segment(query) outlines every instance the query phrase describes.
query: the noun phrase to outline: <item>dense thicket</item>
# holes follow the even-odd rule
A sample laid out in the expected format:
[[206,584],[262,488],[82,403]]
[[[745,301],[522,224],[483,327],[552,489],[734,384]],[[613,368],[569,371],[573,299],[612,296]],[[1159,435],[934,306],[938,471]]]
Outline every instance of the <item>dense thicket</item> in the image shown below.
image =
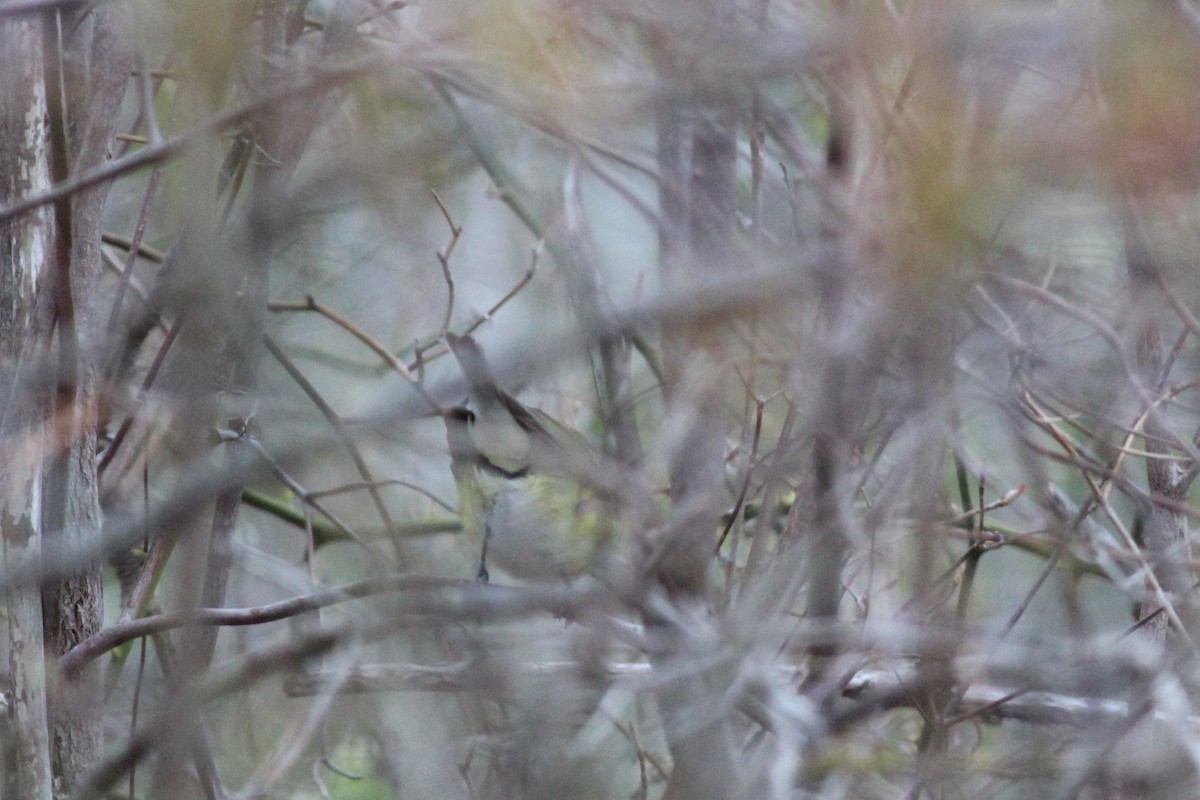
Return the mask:
[[[1200,794],[1198,614],[1189,528],[1200,457],[1200,215],[1200,13],[1191,2],[968,2],[921,0],[598,0],[190,0],[0,0],[0,518],[6,664],[0,795],[16,797],[819,797],[1192,797]],[[484,351],[531,462],[499,469],[476,438],[494,397],[448,356],[468,333]],[[594,539],[539,574],[503,549],[481,570],[482,539],[512,520],[533,548],[551,528]],[[527,494],[468,495],[482,486],[570,488],[557,517],[520,517]]]

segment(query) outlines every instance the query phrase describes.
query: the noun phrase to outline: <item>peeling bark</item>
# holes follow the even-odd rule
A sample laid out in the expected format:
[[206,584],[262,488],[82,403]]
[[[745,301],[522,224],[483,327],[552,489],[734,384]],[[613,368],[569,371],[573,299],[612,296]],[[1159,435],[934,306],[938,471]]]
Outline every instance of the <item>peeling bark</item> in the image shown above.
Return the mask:
[[[36,562],[41,546],[42,469],[41,412],[35,400],[22,392],[40,349],[33,337],[33,307],[36,284],[51,245],[50,215],[37,211],[0,225],[0,382],[6,401],[0,415],[0,441],[5,441],[5,457],[0,460],[0,533],[5,561]],[[50,183],[47,155],[47,105],[42,62],[42,20],[0,20],[0,99],[0,205],[45,189]],[[11,690],[11,727],[15,745],[10,755],[16,763],[0,765],[1,792],[24,798],[52,797],[41,600],[37,585],[12,588],[5,597]]]

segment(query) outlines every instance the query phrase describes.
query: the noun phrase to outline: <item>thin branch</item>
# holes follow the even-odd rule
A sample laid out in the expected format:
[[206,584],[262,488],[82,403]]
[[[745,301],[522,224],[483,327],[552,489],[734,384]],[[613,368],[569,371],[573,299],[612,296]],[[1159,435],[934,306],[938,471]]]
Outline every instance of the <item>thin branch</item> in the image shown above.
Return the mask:
[[[64,673],[71,673],[90,661],[129,641],[185,626],[251,626],[280,621],[347,601],[391,593],[408,592],[414,595],[407,603],[410,613],[451,615],[483,613],[496,619],[544,611],[573,613],[594,601],[594,591],[546,590],[506,587],[465,581],[401,574],[364,580],[261,606],[242,608],[198,608],[189,612],[160,614],[119,622],[104,629],[77,645],[59,659],[58,666]],[[432,594],[439,589],[442,595]]]
[[[255,437],[246,435],[240,436],[235,434],[231,440],[241,441],[249,445],[268,466],[272,473],[292,492],[304,503],[319,513],[347,537],[361,546],[369,553],[374,552],[369,544],[351,527],[330,511],[311,493],[296,481],[267,451]],[[239,494],[239,502],[244,493],[244,491]],[[226,433],[222,431],[222,439],[226,437]]]
[[151,172],[142,205],[136,221],[134,233],[127,249],[127,258],[110,311],[107,326],[110,333],[115,330],[127,289],[133,276],[134,268],[148,221],[150,209],[159,181],[161,170],[156,166]]
[[[295,365],[269,334],[264,336],[264,343],[267,349],[293,380],[317,407],[346,447],[356,468],[363,479],[370,484],[375,484],[375,480],[352,435],[341,418]],[[374,488],[369,488],[369,493],[386,529],[391,533],[395,526],[392,516],[378,490]]]
[[368,488],[373,485],[378,487],[391,486],[400,486],[411,490],[425,497],[448,512],[457,513],[457,508],[423,487],[415,483],[400,479],[388,479],[370,484],[363,482],[353,482],[327,489],[310,491],[307,496],[311,498],[319,498],[358,491]]
[[463,228],[455,224],[451,215],[441,198],[435,190],[430,190],[450,229],[451,237],[448,243],[436,253],[437,258],[442,270],[444,280],[447,286],[448,294],[445,313],[437,338],[443,338],[448,332],[452,317],[455,299],[455,285],[449,265],[450,258],[463,232]]
[[348,65],[316,69],[313,75],[294,84],[280,88],[270,94],[217,114],[188,132],[171,137],[64,181],[46,191],[15,202],[0,209],[0,223],[9,220],[33,210],[70,197],[85,189],[100,185],[122,176],[168,160],[180,154],[190,146],[208,137],[247,122],[263,111],[285,102],[334,88],[386,63],[381,57],[370,57]]
[[159,712],[155,719],[129,739],[123,748],[104,759],[70,796],[74,800],[87,800],[102,796],[123,775],[149,754],[167,738],[171,730],[179,725],[178,708],[197,708],[206,703],[244,689],[260,680],[278,672],[294,668],[308,659],[333,651],[356,632],[350,627],[344,626],[338,631],[322,631],[257,651],[245,657],[232,666],[214,673],[183,692],[183,697],[176,697]]
[[166,259],[165,253],[142,243],[135,248],[131,240],[114,233],[106,232],[102,234],[102,241],[106,244],[128,251],[135,250],[139,256],[155,263],[163,263]]
[[[289,499],[274,497],[253,489],[245,489],[242,498],[243,502],[250,506],[266,512],[301,529],[305,529],[308,522],[303,511],[297,509]],[[395,524],[394,533],[400,537],[426,536],[461,532],[462,526],[461,521],[456,518],[448,519],[423,520],[399,522]],[[311,525],[312,536],[318,548],[332,542],[348,540],[348,536],[341,528],[325,520],[312,520]],[[372,484],[378,486],[386,486],[388,481]]]
[[165,361],[168,354],[183,325],[183,320],[177,320],[168,331],[143,379],[133,410],[124,418],[112,441],[102,455],[97,466],[97,474],[102,476],[121,447],[133,424],[139,411],[143,408],[145,399]]
[[[365,345],[373,352],[389,367],[420,391],[420,386],[407,366],[377,340],[356,324],[316,299],[309,293],[302,302],[270,301],[267,309],[274,312],[289,311],[310,311],[318,313],[349,333]],[[436,408],[436,404],[430,401],[431,406]]]
[[[1092,493],[1093,498],[1100,506],[1119,534],[1123,544],[1137,557],[1140,564],[1145,570],[1146,578],[1157,602],[1165,609],[1169,619],[1179,632],[1182,638],[1191,645],[1192,639],[1161,584],[1143,551],[1109,502],[1107,494],[1099,488],[1088,473],[1083,471],[1082,475]],[[1022,399],[1038,417],[1044,420],[1040,425],[1070,454],[1075,454],[1074,448],[1069,441],[1045,415],[1038,407],[1030,393],[1026,392]]]

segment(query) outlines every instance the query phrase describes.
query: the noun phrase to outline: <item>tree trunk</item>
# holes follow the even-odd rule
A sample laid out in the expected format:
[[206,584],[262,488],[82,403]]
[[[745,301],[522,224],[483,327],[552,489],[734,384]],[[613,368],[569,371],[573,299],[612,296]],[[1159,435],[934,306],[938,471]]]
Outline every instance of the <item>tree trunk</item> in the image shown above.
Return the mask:
[[[48,536],[60,538],[64,546],[92,544],[102,533],[96,461],[98,409],[96,359],[103,333],[97,302],[99,297],[101,227],[108,187],[102,184],[55,204],[56,240],[54,274],[47,276],[49,295],[53,300],[58,364],[53,416],[56,440],[65,444],[47,463],[42,522]],[[81,20],[65,15],[47,38],[48,75],[58,73],[51,86],[63,86],[65,97],[51,96],[48,115],[51,125],[51,172],[57,183],[105,163],[132,62],[122,11],[117,5],[88,9]],[[98,662],[57,683],[50,696],[52,765],[56,782],[67,791],[74,787],[103,753],[100,674]],[[53,659],[100,630],[103,620],[103,583],[98,562],[42,587],[42,608],[46,652]]]
[[[0,386],[8,401],[0,414],[0,439],[6,443],[6,455],[0,462],[0,530],[5,564],[36,564],[41,546],[42,413],[34,398],[22,393],[26,378],[37,369],[33,361],[42,350],[34,339],[33,310],[35,291],[52,238],[49,214],[37,210],[0,225]],[[43,67],[43,19],[32,17],[0,19],[0,107],[0,206],[45,189],[50,184],[47,141],[47,101]],[[11,719],[14,747],[8,755],[15,763],[0,763],[0,790],[21,798],[51,798],[51,780],[41,599],[37,585],[12,588],[5,597],[12,701]]]

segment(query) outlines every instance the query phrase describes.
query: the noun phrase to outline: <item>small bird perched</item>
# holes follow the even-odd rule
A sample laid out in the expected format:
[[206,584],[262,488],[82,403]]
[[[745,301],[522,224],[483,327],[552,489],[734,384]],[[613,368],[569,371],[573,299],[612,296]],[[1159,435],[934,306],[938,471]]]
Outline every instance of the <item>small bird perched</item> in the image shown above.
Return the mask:
[[512,577],[533,582],[565,580],[585,574],[594,567],[609,543],[612,532],[596,494],[566,474],[596,459],[596,454],[580,434],[525,406],[498,387],[479,346],[471,337],[450,335],[445,338],[470,383],[471,410],[456,406],[443,413],[464,530],[482,547],[477,580],[488,581],[488,562],[499,566]]

